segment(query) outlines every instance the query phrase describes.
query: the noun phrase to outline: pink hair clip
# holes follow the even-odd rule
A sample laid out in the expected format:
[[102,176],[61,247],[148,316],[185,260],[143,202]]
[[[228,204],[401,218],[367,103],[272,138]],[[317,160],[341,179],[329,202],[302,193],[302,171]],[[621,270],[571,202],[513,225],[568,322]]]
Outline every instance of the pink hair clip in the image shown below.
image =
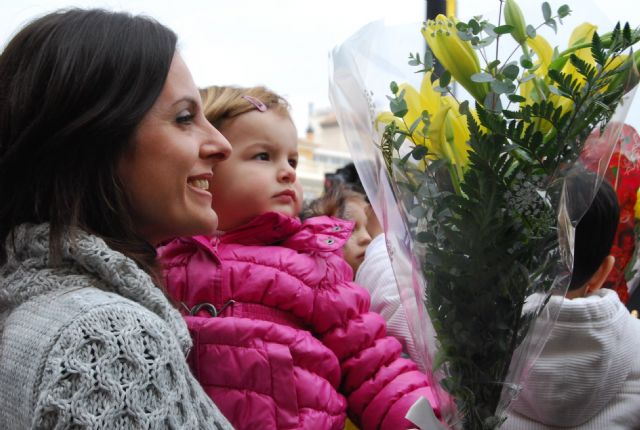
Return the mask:
[[253,105],[261,112],[265,112],[267,110],[267,106],[261,101],[258,99],[251,96],[245,95],[241,97],[246,100]]

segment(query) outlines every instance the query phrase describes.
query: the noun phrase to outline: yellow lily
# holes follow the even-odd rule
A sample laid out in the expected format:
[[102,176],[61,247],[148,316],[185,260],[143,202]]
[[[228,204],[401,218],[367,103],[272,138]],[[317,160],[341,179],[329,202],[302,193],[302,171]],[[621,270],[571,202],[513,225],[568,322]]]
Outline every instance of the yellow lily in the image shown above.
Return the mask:
[[489,85],[486,83],[479,83],[471,81],[471,76],[481,71],[479,60],[475,51],[468,41],[464,41],[459,37],[455,26],[457,22],[453,19],[449,19],[443,15],[438,15],[435,20],[429,20],[422,29],[422,33],[432,52],[445,69],[451,73],[452,77],[466,89],[479,103],[483,103],[489,91]]
[[462,174],[462,170],[467,163],[469,147],[467,143],[470,137],[465,116],[460,115],[458,102],[452,96],[443,96],[432,88],[439,84],[439,81],[431,82],[431,73],[425,73],[419,92],[409,84],[403,83],[398,86],[399,91],[404,91],[404,99],[407,105],[407,114],[401,119],[396,117],[390,112],[383,112],[377,118],[378,123],[388,124],[394,122],[399,129],[408,132],[408,128],[421,116],[423,111],[427,111],[430,116],[430,123],[426,136],[423,132],[422,127],[418,126],[412,133],[411,138],[415,145],[425,145],[431,154],[430,159],[448,159],[458,172],[460,178]]

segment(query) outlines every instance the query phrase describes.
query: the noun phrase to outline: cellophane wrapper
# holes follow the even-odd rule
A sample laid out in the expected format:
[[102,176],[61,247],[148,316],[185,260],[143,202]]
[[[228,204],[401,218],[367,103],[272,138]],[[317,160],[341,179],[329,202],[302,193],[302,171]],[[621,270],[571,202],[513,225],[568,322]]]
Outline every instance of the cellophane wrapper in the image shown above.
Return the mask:
[[[416,237],[430,228],[415,210],[415,198],[399,187],[396,179],[402,177],[403,172],[397,172],[391,177],[380,151],[383,129],[376,121],[379,114],[389,110],[390,81],[405,82],[419,89],[422,76],[407,64],[408,52],[422,52],[425,40],[420,36],[420,23],[388,26],[381,21],[370,23],[332,51],[330,58],[330,99],[347,142],[356,167],[372,206],[382,225],[400,296],[416,351],[412,358],[430,377],[444,424],[451,428],[462,428],[465,419],[455,401],[442,387],[442,381],[452,376],[446,366],[439,366],[432,372],[441,345],[433,324],[446,325],[448,321],[432,321],[427,310],[429,286],[422,269],[429,264]],[[555,181],[556,192],[555,197],[546,189],[537,190],[553,207],[557,230],[555,244],[540,257],[540,270],[528,273],[525,300],[520,306],[527,326],[501,380],[486,378],[487,373],[479,374],[478,385],[501,395],[494,416],[504,417],[526,380],[526,375],[541,351],[558,314],[544,306],[551,295],[565,296],[570,278],[573,252],[574,228],[581,214],[569,216],[568,205],[572,198],[562,186],[562,176],[559,171]],[[613,117],[597,138],[601,156],[592,184],[593,196],[601,181],[621,130],[635,90],[628,92]],[[471,314],[458,316],[471,320],[480,316]],[[473,304],[474,296],[459,299]],[[582,209],[582,214],[591,202],[590,198]]]

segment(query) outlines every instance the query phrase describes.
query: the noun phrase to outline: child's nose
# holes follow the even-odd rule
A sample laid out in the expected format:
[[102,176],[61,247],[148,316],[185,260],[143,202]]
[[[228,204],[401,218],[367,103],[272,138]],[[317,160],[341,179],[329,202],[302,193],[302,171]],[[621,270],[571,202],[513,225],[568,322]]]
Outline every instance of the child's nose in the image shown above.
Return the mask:
[[280,181],[293,183],[296,179],[296,171],[294,167],[287,163],[286,166],[284,166],[280,169],[279,176]]

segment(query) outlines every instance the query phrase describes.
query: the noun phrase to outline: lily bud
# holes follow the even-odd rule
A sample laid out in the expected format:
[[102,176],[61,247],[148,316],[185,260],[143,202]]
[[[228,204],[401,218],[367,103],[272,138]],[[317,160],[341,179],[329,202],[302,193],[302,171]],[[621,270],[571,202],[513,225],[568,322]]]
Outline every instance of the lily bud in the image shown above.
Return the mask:
[[513,30],[511,32],[512,37],[522,46],[527,40],[526,23],[522,12],[515,0],[505,0],[504,16],[506,24],[513,26]]
[[466,89],[479,103],[483,103],[489,91],[489,85],[486,83],[479,83],[471,81],[471,76],[481,71],[479,60],[475,51],[468,41],[464,41],[458,36],[455,20],[446,18],[444,15],[438,15],[435,20],[429,20],[422,29],[422,33],[432,52],[444,68],[451,73],[452,77]]

